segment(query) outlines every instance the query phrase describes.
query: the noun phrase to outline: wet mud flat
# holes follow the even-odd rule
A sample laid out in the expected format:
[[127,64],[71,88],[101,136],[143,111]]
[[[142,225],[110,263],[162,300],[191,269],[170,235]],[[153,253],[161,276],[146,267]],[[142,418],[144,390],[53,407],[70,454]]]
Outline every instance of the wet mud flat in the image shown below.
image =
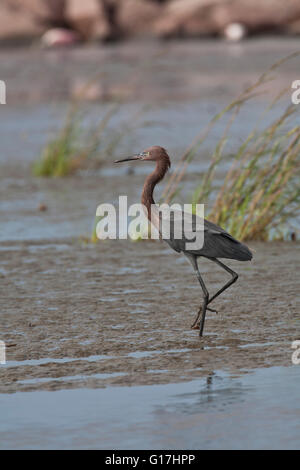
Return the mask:
[[[53,240],[4,242],[0,244],[1,312],[0,328],[2,341],[6,343],[6,365],[0,365],[0,393],[9,393],[21,391],[54,390],[77,388],[102,388],[110,385],[127,386],[178,383],[212,375],[216,370],[238,375],[255,369],[276,366],[292,366],[292,341],[299,339],[299,290],[298,261],[299,243],[250,243],[255,258],[252,263],[228,262],[240,275],[238,282],[213,303],[220,313],[207,312],[205,336],[199,340],[198,331],[189,329],[201,300],[201,290],[190,266],[183,256],[173,252],[162,242],[103,241],[96,244],[86,244],[70,239]],[[211,293],[215,291],[227,280],[226,274],[206,260],[200,261],[200,269]]]

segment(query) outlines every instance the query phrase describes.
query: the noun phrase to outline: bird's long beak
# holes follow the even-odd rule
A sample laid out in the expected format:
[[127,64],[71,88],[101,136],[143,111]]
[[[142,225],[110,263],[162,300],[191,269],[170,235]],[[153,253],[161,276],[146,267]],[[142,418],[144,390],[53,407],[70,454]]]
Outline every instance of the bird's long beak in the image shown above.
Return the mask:
[[123,159],[113,161],[115,162],[113,163],[117,163],[130,161],[135,160],[139,160],[141,159],[139,155],[135,155],[135,156],[128,157]]

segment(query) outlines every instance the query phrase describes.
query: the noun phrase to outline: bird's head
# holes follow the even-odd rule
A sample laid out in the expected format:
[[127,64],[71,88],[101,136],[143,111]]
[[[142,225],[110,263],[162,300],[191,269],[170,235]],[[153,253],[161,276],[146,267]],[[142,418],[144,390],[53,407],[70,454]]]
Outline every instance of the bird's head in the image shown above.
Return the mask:
[[147,161],[164,162],[168,169],[171,165],[170,159],[166,151],[163,147],[157,146],[152,146],[135,155],[118,160],[114,162],[117,163],[129,161],[136,161],[138,160],[143,161]]

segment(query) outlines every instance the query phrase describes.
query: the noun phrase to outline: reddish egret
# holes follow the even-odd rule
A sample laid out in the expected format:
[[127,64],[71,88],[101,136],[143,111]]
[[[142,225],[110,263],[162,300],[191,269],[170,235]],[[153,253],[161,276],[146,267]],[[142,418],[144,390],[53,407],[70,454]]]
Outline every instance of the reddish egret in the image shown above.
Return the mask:
[[[182,252],[190,261],[195,271],[201,287],[203,295],[203,300],[195,320],[191,327],[198,330],[201,337],[203,333],[206,311],[208,310],[216,312],[216,310],[211,309],[207,306],[237,280],[239,276],[234,271],[220,261],[219,258],[231,259],[241,261],[248,261],[252,259],[252,254],[247,246],[238,241],[227,232],[220,227],[209,221],[201,219],[204,232],[204,242],[202,248],[198,250],[192,250],[186,249],[187,238],[183,234],[180,240],[171,236],[164,240],[177,252]],[[156,214],[158,210],[153,198],[153,192],[156,185],[163,179],[171,164],[170,159],[165,149],[159,146],[152,146],[139,154],[119,160],[115,161],[115,163],[130,161],[152,161],[156,162],[156,169],[146,178],[143,189],[141,200],[146,209],[148,219],[160,230],[159,219]],[[216,263],[231,275],[231,279],[219,290],[211,297],[210,296],[199,271],[197,258],[204,257]]]

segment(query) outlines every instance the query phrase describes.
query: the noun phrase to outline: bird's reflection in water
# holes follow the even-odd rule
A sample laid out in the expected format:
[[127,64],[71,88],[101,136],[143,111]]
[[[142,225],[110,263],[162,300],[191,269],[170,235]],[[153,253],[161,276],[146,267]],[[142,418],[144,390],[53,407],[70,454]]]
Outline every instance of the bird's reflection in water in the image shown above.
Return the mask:
[[242,384],[243,383],[236,378],[230,377],[224,373],[210,371],[204,380],[204,378],[199,380],[201,382],[197,391],[193,391],[176,395],[172,395],[168,405],[163,408],[164,413],[193,415],[218,411],[225,411],[227,407],[234,405],[244,403],[246,395],[250,390]]

